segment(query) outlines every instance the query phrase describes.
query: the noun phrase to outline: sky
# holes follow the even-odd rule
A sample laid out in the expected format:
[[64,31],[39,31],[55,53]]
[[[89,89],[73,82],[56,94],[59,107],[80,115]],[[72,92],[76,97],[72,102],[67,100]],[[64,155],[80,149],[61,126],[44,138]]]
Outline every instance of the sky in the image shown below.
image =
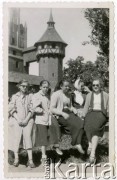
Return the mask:
[[[53,18],[55,23],[55,27],[57,31],[61,37],[68,45],[66,49],[65,57],[63,61],[63,66],[66,67],[66,63],[70,58],[75,59],[79,56],[83,56],[84,58],[84,62],[88,61],[92,61],[93,62],[96,60],[98,48],[93,45],[87,44],[89,45],[83,45],[81,44],[85,41],[89,41],[90,40],[89,35],[91,35],[91,28],[88,21],[84,16],[84,9],[76,8],[53,8],[52,10]],[[47,28],[47,21],[49,20],[50,12],[50,8],[21,8],[20,15],[20,20],[22,24],[27,23],[27,47],[33,46],[35,42],[37,42],[41,37]],[[38,69],[39,71],[39,67],[37,63],[36,62],[30,64],[29,73],[34,75],[38,75],[39,74]]]

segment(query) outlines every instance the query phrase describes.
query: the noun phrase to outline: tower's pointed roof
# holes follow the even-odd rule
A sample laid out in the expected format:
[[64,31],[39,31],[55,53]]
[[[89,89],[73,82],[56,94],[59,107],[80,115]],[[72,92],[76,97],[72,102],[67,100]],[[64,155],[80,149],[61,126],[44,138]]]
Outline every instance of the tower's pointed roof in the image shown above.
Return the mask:
[[54,26],[55,22],[54,22],[52,14],[52,10],[51,9],[50,14],[49,21],[47,22],[48,26],[45,32],[39,40],[39,41],[36,42],[35,45],[36,46],[41,43],[46,42],[58,42],[63,43],[66,47],[67,43],[65,43],[56,30]]
[[53,20],[52,9],[50,11],[50,17],[48,23],[52,22],[55,23]]

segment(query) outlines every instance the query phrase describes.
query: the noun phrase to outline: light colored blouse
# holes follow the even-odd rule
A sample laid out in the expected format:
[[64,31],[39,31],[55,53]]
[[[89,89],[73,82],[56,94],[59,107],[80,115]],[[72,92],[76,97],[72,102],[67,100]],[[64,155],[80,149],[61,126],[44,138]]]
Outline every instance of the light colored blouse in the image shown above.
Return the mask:
[[42,91],[40,90],[39,92],[33,95],[32,102],[33,106],[32,110],[33,108],[33,112],[35,115],[35,122],[36,124],[49,125],[51,124],[51,120],[50,109],[50,101],[48,96],[44,95]]
[[[83,110],[84,115],[86,115],[88,112],[90,108],[90,104],[92,93],[93,92],[91,92],[87,94],[85,104]],[[107,114],[108,117],[109,115],[109,97],[107,93],[103,91],[104,104],[104,108]]]
[[94,93],[94,103],[93,101],[94,106],[93,109],[96,110],[101,110],[101,93],[97,94]]
[[15,111],[20,119],[21,120],[23,121],[27,116],[31,108],[31,96],[27,94],[28,95],[23,95],[19,92],[15,94],[12,96],[10,103],[9,101],[9,115],[12,116],[13,116],[13,114]]
[[84,97],[83,99],[82,93],[76,90],[74,91],[75,97],[75,102],[79,104],[81,106],[82,106],[84,102]]

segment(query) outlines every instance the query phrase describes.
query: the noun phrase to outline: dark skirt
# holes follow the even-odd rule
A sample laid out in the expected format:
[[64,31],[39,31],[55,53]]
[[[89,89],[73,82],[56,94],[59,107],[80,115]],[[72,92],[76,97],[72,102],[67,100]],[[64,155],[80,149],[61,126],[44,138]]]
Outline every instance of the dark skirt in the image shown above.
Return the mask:
[[92,111],[87,114],[84,123],[85,121],[84,125],[84,129],[86,132],[87,137],[90,142],[92,137],[92,136],[96,135],[97,136],[102,137],[104,132],[104,128],[107,121],[107,119],[105,115],[100,111]]
[[36,130],[35,134],[36,132],[35,141],[35,146],[34,144],[35,147],[42,146],[47,146],[49,142],[49,135],[48,131],[49,133],[48,129],[49,131],[49,126],[38,124],[36,124]]
[[66,121],[61,115],[57,120],[58,122],[61,127],[64,128],[65,132],[71,135],[72,141],[71,143],[74,147],[74,145],[81,144],[81,142],[83,131],[84,121],[79,117],[72,113],[66,112],[69,113],[69,117]]
[[43,125],[39,124],[36,124],[36,130],[35,143],[34,147],[42,146],[46,146],[53,145],[56,147],[60,146],[59,145],[60,136],[59,131],[58,123],[52,118],[52,122],[50,126]]

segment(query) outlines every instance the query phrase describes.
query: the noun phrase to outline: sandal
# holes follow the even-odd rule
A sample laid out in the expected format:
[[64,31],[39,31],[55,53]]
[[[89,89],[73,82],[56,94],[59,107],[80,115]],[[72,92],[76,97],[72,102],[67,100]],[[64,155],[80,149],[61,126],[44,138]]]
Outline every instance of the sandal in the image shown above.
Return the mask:
[[90,156],[89,158],[89,162],[91,165],[95,165],[96,163],[96,159],[94,155],[94,157]]

